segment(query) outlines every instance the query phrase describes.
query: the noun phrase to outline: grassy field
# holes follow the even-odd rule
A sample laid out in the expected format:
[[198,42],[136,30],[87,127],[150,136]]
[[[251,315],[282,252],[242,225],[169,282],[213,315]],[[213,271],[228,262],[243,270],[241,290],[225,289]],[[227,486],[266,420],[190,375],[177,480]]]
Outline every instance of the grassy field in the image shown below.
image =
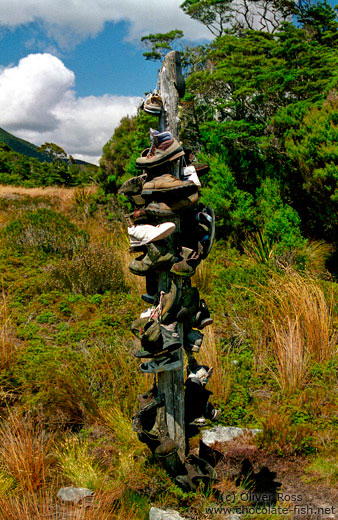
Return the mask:
[[[137,408],[137,395],[152,386],[152,378],[142,375],[132,354],[136,344],[129,330],[130,323],[146,307],[140,298],[144,280],[129,273],[128,238],[115,206],[100,205],[94,189],[28,189],[0,186],[0,255],[1,277],[0,328],[0,519],[42,520],[58,512],[66,518],[146,520],[151,505],[170,507],[204,518],[202,511],[217,497],[217,489],[186,494],[175,486],[131,429],[131,416]],[[337,286],[325,269],[325,259],[329,252],[325,244],[309,244],[302,268],[262,259],[251,246],[242,254],[219,240],[208,258],[199,268],[193,280],[207,301],[215,321],[214,326],[207,329],[199,359],[215,368],[211,386],[213,403],[222,410],[220,424],[263,428],[256,442],[266,452],[282,457],[295,456],[308,457],[306,480],[337,486],[338,393],[337,318]],[[94,508],[68,507],[63,514],[56,498],[58,488],[68,485],[87,487],[96,492]],[[223,488],[234,489],[234,482],[222,482]]]

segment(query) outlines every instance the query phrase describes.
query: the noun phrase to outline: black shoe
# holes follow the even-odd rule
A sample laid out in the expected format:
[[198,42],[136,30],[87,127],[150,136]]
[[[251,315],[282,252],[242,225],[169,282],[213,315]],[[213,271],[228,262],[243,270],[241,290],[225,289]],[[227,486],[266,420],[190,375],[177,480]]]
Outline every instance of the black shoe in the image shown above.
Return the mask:
[[206,302],[202,299],[200,301],[200,306],[199,310],[196,315],[195,322],[194,326],[198,329],[200,330],[207,326],[212,324],[213,320],[210,315]]
[[142,294],[141,298],[146,302],[152,304],[156,303],[155,302],[155,296],[152,296],[148,294]]

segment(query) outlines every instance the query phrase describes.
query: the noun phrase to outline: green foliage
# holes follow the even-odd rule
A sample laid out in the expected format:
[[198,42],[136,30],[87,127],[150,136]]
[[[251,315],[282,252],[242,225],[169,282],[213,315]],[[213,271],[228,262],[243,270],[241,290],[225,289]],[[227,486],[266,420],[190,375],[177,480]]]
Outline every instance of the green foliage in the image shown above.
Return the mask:
[[285,135],[285,147],[289,157],[295,162],[303,184],[303,188],[306,195],[307,209],[310,216],[311,233],[318,233],[336,242],[338,225],[338,176],[337,172],[338,162],[338,120],[337,116],[338,100],[336,91],[332,91],[322,105],[313,106],[307,110],[299,126],[288,130]]
[[84,246],[88,242],[89,238],[87,233],[78,229],[66,216],[49,209],[44,208],[33,211],[27,211],[11,222],[2,230],[2,236],[10,247],[16,248],[20,251],[25,252],[33,249],[41,251],[47,254],[53,254],[72,257],[77,249]]
[[183,38],[183,31],[175,29],[166,33],[149,34],[149,35],[141,37],[141,41],[146,47],[150,49],[149,51],[143,53],[146,59],[154,61],[160,60],[171,50],[172,50],[179,39]]
[[232,19],[231,0],[186,0],[180,5],[184,12],[194,19],[199,21],[207,27],[214,36],[222,36],[226,30],[227,24]]
[[38,152],[38,147],[27,141],[21,139],[8,132],[1,128],[0,129],[0,146],[3,145],[7,146],[7,151],[9,151],[8,148],[20,154],[24,155],[28,157],[35,158],[42,162],[45,161],[50,162],[50,158],[46,154]]
[[121,184],[131,176],[136,176],[139,172],[135,166],[135,159],[140,156],[142,151],[150,145],[149,136],[149,127],[158,127],[158,118],[150,115],[140,110],[137,116],[122,118],[112,137],[106,144],[103,149],[103,155],[100,162],[100,170],[98,176],[98,180],[105,193],[116,193]]
[[90,183],[95,176],[97,168],[91,164],[87,166],[69,161],[54,158],[54,162],[46,162],[51,160],[51,156],[44,155],[44,162],[36,158],[29,157],[13,151],[5,144],[0,143],[0,183],[14,185],[29,187],[60,185],[71,186]]

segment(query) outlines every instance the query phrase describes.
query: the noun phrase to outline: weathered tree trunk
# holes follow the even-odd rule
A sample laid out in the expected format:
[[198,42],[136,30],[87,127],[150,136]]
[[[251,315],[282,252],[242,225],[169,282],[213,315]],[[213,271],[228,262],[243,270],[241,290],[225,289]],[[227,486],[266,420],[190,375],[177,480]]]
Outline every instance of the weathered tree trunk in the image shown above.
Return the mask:
[[[160,394],[164,397],[166,415],[166,421],[170,438],[176,442],[179,447],[178,454],[182,463],[185,458],[186,452],[186,446],[184,416],[183,350],[181,347],[179,354],[181,361],[181,369],[172,371],[159,373],[158,380],[158,386]],[[179,53],[176,51],[171,51],[166,56],[163,62],[159,75],[160,94],[162,98],[164,109],[161,114],[159,126],[160,131],[169,130],[178,140],[179,130],[178,106],[180,94],[184,95],[184,79],[181,71]],[[171,274],[176,279],[175,282],[180,291],[183,284],[181,278]],[[175,221],[177,232],[180,228],[179,216]],[[183,345],[183,327],[180,325],[180,336]],[[180,161],[177,161],[176,175],[179,176],[179,167]],[[171,273],[163,273],[163,276],[170,276]]]

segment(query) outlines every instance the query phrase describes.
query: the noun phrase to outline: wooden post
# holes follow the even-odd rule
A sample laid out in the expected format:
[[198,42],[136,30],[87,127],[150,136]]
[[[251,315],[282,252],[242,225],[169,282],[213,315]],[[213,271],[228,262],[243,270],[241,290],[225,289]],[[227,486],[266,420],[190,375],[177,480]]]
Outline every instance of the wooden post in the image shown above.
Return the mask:
[[[178,446],[178,455],[181,462],[184,461],[186,454],[186,445],[184,415],[184,385],[183,362],[183,348],[180,348],[179,353],[181,362],[181,366],[179,370],[164,372],[158,374],[158,386],[159,392],[163,397],[165,405],[165,417],[169,435],[174,440]],[[176,51],[171,51],[165,56],[159,75],[159,85],[164,109],[161,114],[159,126],[160,131],[169,130],[178,140],[179,130],[179,124],[178,111],[179,97],[184,94],[184,79],[181,70],[179,53]],[[161,274],[164,277],[172,276],[175,280],[177,286],[180,290],[182,286],[182,281],[180,277],[165,272]],[[180,338],[183,346],[183,326],[180,324]],[[175,171],[176,176],[179,176],[179,167],[180,161],[176,161],[177,167]],[[177,232],[180,228],[179,216],[175,221]]]

